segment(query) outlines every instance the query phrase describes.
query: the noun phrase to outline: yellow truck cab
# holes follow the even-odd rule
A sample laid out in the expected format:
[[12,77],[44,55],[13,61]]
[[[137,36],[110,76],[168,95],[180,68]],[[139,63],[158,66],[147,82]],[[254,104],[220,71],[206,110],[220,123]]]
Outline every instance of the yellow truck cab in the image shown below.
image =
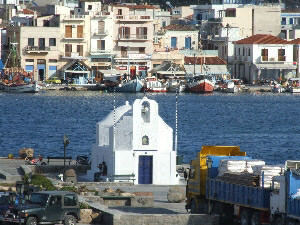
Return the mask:
[[186,202],[186,210],[190,209],[191,213],[208,213],[208,207],[206,195],[206,181],[208,173],[207,164],[206,160],[208,155],[215,156],[246,156],[246,152],[240,151],[240,146],[203,146],[201,151],[197,154],[197,158],[191,161],[190,168],[187,179],[186,194],[187,199]]

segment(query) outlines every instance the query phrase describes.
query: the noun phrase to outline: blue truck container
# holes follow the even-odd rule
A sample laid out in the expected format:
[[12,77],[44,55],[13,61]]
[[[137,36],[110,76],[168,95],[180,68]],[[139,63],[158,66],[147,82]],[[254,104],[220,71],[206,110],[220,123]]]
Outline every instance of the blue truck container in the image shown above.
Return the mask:
[[209,156],[206,158],[210,158],[212,162],[212,167],[209,171],[209,179],[207,180],[206,191],[206,197],[212,199],[210,200],[215,200],[229,203],[236,204],[258,209],[265,210],[269,209],[270,205],[270,197],[271,189],[264,189],[260,187],[252,187],[239,184],[236,184],[222,181],[217,178],[218,174],[218,170],[219,164],[221,160],[251,160],[251,157],[241,156]]
[[295,172],[287,171],[286,173],[287,191],[288,195],[287,202],[287,213],[288,215],[299,219],[300,221],[300,195],[296,193],[298,193],[298,189],[300,189],[300,172]]
[[216,179],[209,179],[207,186],[207,196],[206,194],[207,199],[215,200],[229,203],[234,204],[242,205],[248,207],[255,208],[263,210],[268,210],[270,206],[270,197],[271,189],[264,189],[260,187],[253,187],[230,183],[226,182]]

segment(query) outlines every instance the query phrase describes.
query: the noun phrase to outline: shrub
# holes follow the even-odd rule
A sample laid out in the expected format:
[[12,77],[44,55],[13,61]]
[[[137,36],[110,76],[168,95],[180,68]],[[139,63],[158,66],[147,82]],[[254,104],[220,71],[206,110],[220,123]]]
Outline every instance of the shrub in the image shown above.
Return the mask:
[[38,174],[34,174],[33,176],[32,174],[31,181],[29,183],[32,185],[36,185],[41,187],[46,190],[56,190],[55,186],[52,183],[49,179],[42,175]]

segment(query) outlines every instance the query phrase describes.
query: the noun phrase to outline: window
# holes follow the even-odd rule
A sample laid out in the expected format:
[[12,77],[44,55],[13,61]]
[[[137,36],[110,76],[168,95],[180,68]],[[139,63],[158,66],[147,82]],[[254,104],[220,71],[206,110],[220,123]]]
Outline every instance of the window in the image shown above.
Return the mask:
[[98,34],[102,34],[105,33],[105,25],[104,21],[98,21]]
[[57,63],[57,59],[49,59],[49,63]]
[[162,23],[162,27],[165,27],[166,25],[166,21],[163,21]]
[[285,61],[285,49],[278,49],[278,61]]
[[286,25],[286,19],[287,18],[283,17],[282,16],[281,25]]
[[292,18],[289,19],[289,24],[294,24],[294,19]]
[[122,15],[122,9],[118,9],[118,11],[117,15]]
[[72,38],[72,25],[66,25],[65,28],[65,38]]
[[25,62],[34,62],[34,59],[25,59]]
[[142,137],[142,145],[149,145],[149,140],[148,135],[147,137],[146,135]]
[[137,27],[136,30],[136,35],[138,39],[147,39],[147,27]]
[[105,40],[97,40],[97,50],[105,50]]
[[225,12],[225,17],[236,17],[236,10],[234,9],[227,9]]
[[251,52],[249,48],[248,52],[248,56],[251,56]]
[[141,116],[143,120],[145,123],[149,123],[150,121],[150,106],[149,102],[145,101],[144,101],[141,106]]
[[79,53],[79,56],[83,56],[83,45],[77,45],[77,53]]
[[145,47],[139,47],[139,53],[141,54],[145,54]]
[[171,46],[172,48],[176,48],[177,46],[177,37],[171,37]]
[[92,5],[88,5],[88,10],[92,10]]
[[34,46],[34,38],[28,38],[28,46]]
[[49,205],[52,206],[61,206],[61,196],[51,196],[50,199]]
[[64,196],[64,205],[67,206],[76,206],[77,204],[77,200],[75,195],[68,194]]
[[195,174],[195,170],[194,166],[190,166],[189,177],[189,179],[194,179]]
[[45,50],[45,38],[39,38],[38,43],[39,41],[39,49],[41,50]]
[[268,49],[262,49],[261,52],[262,61],[268,61]]
[[72,52],[72,45],[70,44],[66,44],[65,47],[65,56],[70,57]]
[[49,46],[56,46],[56,38],[49,38]]
[[125,39],[129,39],[130,35],[130,27],[120,27],[119,30],[119,37]]

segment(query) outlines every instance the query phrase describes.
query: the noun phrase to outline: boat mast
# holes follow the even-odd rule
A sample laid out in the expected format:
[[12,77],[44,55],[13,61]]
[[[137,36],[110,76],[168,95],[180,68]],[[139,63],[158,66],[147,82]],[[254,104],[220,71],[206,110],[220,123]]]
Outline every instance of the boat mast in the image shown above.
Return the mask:
[[[177,142],[178,130],[178,93],[179,83],[176,88],[176,100],[175,115],[175,150],[174,148],[175,152],[177,152],[177,144],[178,140]],[[175,73],[176,67],[174,67],[173,71],[173,75],[175,78]]]

